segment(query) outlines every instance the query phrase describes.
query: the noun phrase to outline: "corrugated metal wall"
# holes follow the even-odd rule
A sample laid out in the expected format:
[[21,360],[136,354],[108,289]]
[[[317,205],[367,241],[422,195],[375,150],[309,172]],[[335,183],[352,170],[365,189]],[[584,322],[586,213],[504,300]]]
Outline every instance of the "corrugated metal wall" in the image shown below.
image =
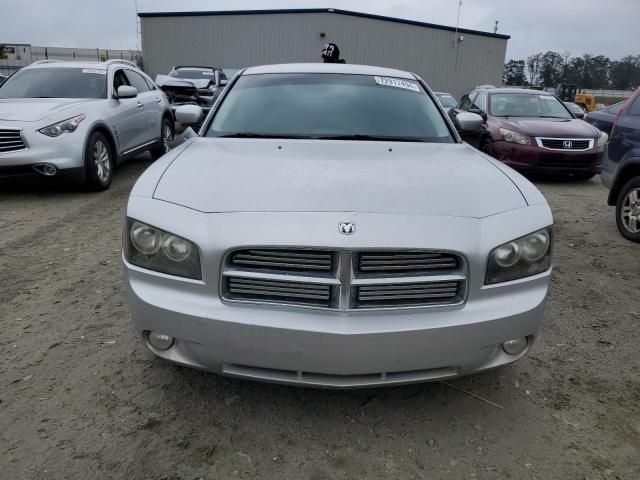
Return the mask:
[[[320,61],[321,46],[328,41],[337,42],[347,62],[397,68],[414,72],[423,77],[434,90],[449,91],[458,96],[479,84],[500,84],[507,45],[506,39],[464,33],[464,41],[456,42],[454,32],[432,28],[332,13],[286,13],[280,14],[263,14],[145,17],[141,18],[144,63],[148,74],[167,73],[173,65],[216,65],[233,68],[275,63],[308,62]],[[321,39],[321,32],[327,35]]]

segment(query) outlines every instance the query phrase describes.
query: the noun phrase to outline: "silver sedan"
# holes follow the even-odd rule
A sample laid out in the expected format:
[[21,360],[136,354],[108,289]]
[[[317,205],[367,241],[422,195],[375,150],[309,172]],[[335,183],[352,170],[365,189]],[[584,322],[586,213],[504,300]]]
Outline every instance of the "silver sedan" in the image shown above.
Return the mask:
[[[389,385],[446,379],[504,365],[525,356],[539,333],[551,271],[552,215],[544,197],[532,184],[511,169],[462,142],[455,128],[467,131],[480,129],[481,118],[471,113],[459,116],[454,127],[427,85],[415,75],[401,71],[352,65],[305,64],[248,68],[235,77],[205,121],[199,135],[168,154],[140,177],[129,198],[124,239],[124,261],[134,324],[148,350],[171,362],[234,377],[308,386],[339,388]],[[178,122],[199,122],[197,106],[177,109]]]

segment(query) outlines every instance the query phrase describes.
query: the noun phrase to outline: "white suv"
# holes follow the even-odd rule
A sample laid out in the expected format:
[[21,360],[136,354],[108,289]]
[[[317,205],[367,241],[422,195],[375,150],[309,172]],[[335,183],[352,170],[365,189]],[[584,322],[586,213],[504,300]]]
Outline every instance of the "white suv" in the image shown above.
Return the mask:
[[68,62],[40,61],[22,69],[9,78],[0,88],[0,178],[29,175],[38,175],[57,179],[64,177],[87,183],[97,191],[109,188],[116,163],[148,149],[155,158],[167,152],[174,135],[174,121],[167,98],[151,79],[132,63],[120,60],[111,60],[106,62]]

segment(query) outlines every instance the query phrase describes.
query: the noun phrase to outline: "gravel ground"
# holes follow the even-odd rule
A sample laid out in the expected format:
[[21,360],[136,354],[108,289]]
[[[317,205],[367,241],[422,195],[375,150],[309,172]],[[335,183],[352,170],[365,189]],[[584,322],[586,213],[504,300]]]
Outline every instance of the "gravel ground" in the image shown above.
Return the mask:
[[[619,237],[611,208],[606,206],[606,192],[597,179],[587,182],[538,182],[553,207],[556,223],[555,268],[543,335],[527,357],[512,366],[454,381],[375,390],[318,391],[233,380],[168,364],[148,354],[133,331],[126,300],[120,256],[120,232],[128,191],[149,161],[142,157],[120,169],[110,190],[100,194],[34,186],[0,187],[0,479],[225,479],[229,478],[390,479],[638,479],[640,475],[640,363],[637,343],[640,320],[640,247]],[[495,406],[460,390],[473,393],[499,406]]]

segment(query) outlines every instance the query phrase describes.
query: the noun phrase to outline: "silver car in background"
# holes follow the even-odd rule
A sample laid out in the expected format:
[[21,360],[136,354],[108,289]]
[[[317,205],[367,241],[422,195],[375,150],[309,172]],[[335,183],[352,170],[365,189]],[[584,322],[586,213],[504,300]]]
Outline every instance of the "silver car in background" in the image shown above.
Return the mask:
[[[463,143],[427,85],[414,74],[389,69],[343,64],[295,64],[248,68],[235,77],[207,118],[199,134],[165,156],[144,173],[133,188],[126,212],[123,255],[134,324],[147,347],[156,355],[172,362],[229,376],[298,385],[340,388],[389,385],[445,379],[504,365],[524,356],[539,333],[551,271],[552,215],[543,195],[520,174]],[[478,130],[483,119],[467,112],[456,120],[459,130]],[[198,106],[179,107],[178,122],[198,121]]]
[[148,149],[156,158],[167,152],[173,137],[174,125],[172,113],[166,97],[150,79],[132,63],[119,60],[105,62],[71,62],[41,61],[18,71],[0,87],[0,178],[35,175],[52,179],[68,178],[78,182],[87,182],[93,189],[102,190],[108,188],[112,180],[115,164]]

